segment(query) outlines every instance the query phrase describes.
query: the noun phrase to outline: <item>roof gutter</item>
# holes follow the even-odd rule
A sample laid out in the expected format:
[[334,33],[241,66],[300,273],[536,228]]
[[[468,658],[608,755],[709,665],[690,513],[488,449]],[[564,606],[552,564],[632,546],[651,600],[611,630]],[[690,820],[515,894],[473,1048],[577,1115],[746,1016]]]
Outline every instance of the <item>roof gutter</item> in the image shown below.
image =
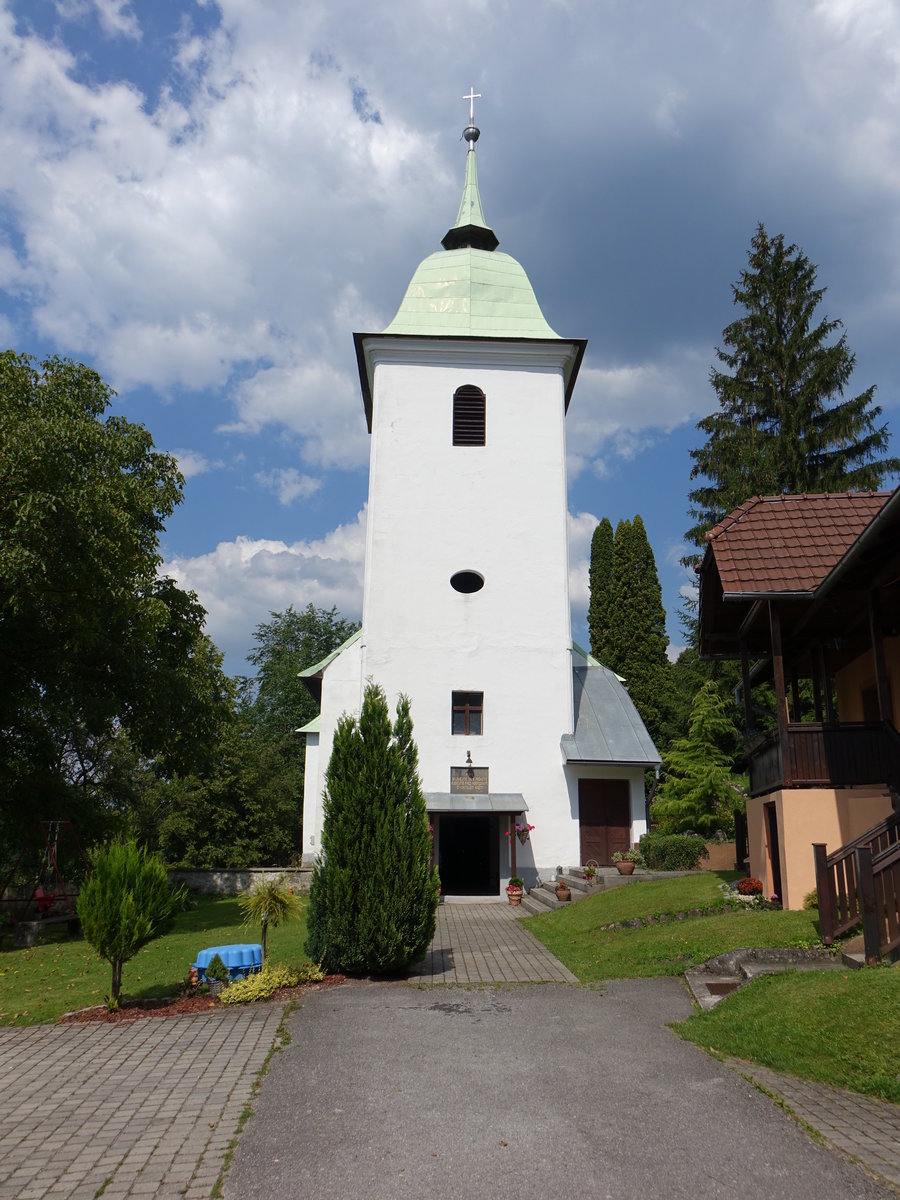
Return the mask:
[[852,545],[848,549],[813,595],[816,603],[825,597],[839,580],[841,576],[867,548],[881,530],[881,523],[893,519],[895,512],[900,513],[900,487],[898,487]]

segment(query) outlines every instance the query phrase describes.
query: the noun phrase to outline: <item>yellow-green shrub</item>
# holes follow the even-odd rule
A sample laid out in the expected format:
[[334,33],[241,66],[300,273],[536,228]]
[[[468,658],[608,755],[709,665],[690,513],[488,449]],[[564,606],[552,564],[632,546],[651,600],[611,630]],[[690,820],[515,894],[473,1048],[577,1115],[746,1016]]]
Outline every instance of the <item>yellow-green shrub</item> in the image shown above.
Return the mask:
[[220,996],[221,1003],[246,1003],[268,998],[280,988],[297,986],[304,983],[320,981],[324,978],[324,972],[313,963],[305,963],[295,966],[280,965],[271,967],[234,982],[224,989]]

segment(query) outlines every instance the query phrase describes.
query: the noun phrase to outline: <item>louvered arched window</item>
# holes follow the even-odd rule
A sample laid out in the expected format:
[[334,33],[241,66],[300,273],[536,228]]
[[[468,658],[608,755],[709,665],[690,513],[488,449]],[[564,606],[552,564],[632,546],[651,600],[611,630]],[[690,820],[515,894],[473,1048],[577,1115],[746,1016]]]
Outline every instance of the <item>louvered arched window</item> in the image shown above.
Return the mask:
[[485,394],[475,385],[463,385],[456,390],[453,399],[453,426],[452,433],[454,446],[485,446],[486,410]]

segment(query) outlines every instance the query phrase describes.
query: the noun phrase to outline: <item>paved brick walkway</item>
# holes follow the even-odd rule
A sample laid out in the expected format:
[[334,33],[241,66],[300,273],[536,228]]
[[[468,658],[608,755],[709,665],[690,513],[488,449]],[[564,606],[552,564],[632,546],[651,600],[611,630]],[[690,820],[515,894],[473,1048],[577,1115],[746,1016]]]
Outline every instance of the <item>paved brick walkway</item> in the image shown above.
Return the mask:
[[[102,1187],[104,1200],[134,1197],[209,1199],[257,1074],[277,1036],[283,1006],[270,1004],[177,1018],[153,1018],[113,1025],[90,1024],[0,1029],[0,1200],[92,1200]],[[573,983],[577,980],[516,920],[516,910],[500,903],[444,904],[439,908],[437,931],[431,950],[411,978],[412,983],[487,984],[548,981]],[[729,1065],[775,1094],[828,1141],[900,1188],[900,1107],[735,1061]]]
[[148,1018],[133,1022],[0,1029],[0,1199],[5,1200],[61,1200],[94,1197],[102,1186],[105,1200],[130,1196],[207,1200],[224,1163],[225,1150],[235,1134],[242,1109],[251,1096],[254,1079],[275,1040],[282,1013],[281,1005],[264,1005],[175,1018]]
[[530,933],[517,918],[521,910],[506,903],[492,902],[478,903],[446,902],[438,907],[436,934],[430,949],[423,960],[412,969],[414,977],[433,984],[456,984],[526,982],[557,982],[578,983],[577,978]]
[[900,1188],[900,1106],[820,1083],[811,1082],[775,1072],[759,1065],[731,1059],[728,1065],[781,1098],[796,1115],[819,1132],[829,1143],[855,1158],[881,1177]]

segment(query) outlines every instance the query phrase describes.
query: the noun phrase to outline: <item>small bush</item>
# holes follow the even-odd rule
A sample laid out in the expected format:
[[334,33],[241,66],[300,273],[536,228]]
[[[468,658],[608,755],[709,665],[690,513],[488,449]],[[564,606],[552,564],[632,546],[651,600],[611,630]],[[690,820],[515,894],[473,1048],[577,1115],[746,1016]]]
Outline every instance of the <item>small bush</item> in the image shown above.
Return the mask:
[[813,910],[818,909],[818,894],[817,889],[814,889],[804,896],[803,907],[805,909]]
[[217,953],[211,959],[204,972],[206,982],[212,981],[226,983],[230,982],[230,973],[221,956]]
[[682,834],[658,834],[653,833],[644,835],[641,839],[639,848],[648,869],[655,870],[698,870],[701,859],[708,858],[708,851],[703,838],[696,835]]
[[739,880],[737,889],[741,895],[747,896],[762,895],[763,887],[761,881],[754,877],[746,877]]
[[265,970],[235,981],[220,996],[221,1003],[246,1003],[269,998],[280,988],[294,987],[304,983],[321,981],[325,977],[322,969],[311,962],[292,967],[284,965],[265,968]]

